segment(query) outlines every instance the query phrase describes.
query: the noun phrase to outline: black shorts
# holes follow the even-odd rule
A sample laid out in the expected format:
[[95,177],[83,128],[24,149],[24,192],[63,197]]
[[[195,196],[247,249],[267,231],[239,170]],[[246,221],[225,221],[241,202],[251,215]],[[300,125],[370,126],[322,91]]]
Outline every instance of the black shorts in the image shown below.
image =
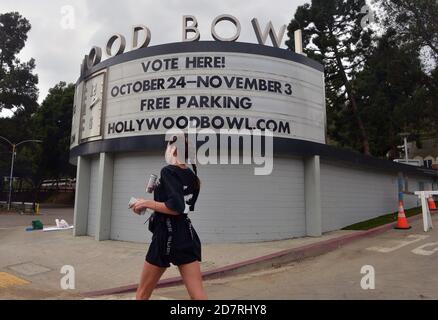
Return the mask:
[[171,263],[178,266],[196,261],[201,261],[201,242],[187,215],[175,216],[160,214],[156,213],[156,224],[153,231],[152,241],[149,247],[145,260],[151,264],[160,267],[169,267]]

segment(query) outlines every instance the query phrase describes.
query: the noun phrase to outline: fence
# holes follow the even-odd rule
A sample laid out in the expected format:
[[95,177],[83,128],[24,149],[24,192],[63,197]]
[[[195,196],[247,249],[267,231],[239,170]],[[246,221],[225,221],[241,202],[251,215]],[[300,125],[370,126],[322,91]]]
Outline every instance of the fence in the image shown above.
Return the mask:
[[[70,199],[74,198],[75,189],[67,188],[61,188],[57,189],[40,189],[36,195],[34,190],[28,189],[14,190],[11,197],[13,202],[33,202],[33,201],[41,203],[47,202],[51,198],[59,198]],[[0,191],[0,201],[8,201],[9,194],[8,190]]]

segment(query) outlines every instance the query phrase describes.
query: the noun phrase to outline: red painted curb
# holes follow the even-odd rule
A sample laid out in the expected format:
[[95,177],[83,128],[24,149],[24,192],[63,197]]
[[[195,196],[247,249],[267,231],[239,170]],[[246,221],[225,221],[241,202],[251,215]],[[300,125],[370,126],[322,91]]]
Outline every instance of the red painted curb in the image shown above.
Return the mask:
[[[296,248],[283,250],[275,253],[258,257],[204,272],[202,274],[204,280],[218,278],[232,272],[247,266],[254,265],[283,257],[292,255],[291,260],[297,260],[322,254],[336,249],[341,246],[366,237],[379,234],[391,229],[397,224],[393,222],[375,228],[346,235],[303,246]],[[88,292],[82,293],[81,296],[90,297],[127,293],[136,291],[138,284],[133,284],[125,286]],[[183,284],[182,277],[173,277],[159,281],[156,288],[163,288]],[[410,221],[417,220],[423,216],[420,214],[407,219]]]

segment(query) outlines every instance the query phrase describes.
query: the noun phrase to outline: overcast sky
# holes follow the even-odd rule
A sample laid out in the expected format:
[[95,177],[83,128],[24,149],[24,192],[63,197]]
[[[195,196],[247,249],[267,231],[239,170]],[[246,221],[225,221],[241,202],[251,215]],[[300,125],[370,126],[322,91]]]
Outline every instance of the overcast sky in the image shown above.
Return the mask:
[[[120,33],[124,35],[127,41],[127,51],[131,48],[131,27],[136,24],[144,24],[151,30],[152,38],[150,45],[181,41],[182,23],[182,15],[187,14],[195,15],[198,20],[202,40],[212,40],[210,33],[210,26],[213,19],[218,15],[226,13],[236,16],[240,21],[242,28],[241,36],[238,41],[257,43],[250,20],[254,17],[258,18],[262,29],[270,19],[277,31],[281,25],[289,23],[297,7],[308,1],[302,0],[222,0],[218,1],[198,0],[148,0],[144,1],[126,0],[122,1],[94,0],[76,0],[72,1],[56,0],[0,0],[0,13],[17,11],[29,20],[32,26],[26,45],[20,54],[20,58],[27,61],[32,56],[36,61],[36,72],[39,77],[39,103],[43,100],[51,87],[60,81],[75,82],[79,75],[79,67],[82,59],[93,44],[103,48],[111,34]],[[70,8],[74,9],[74,29],[62,28],[62,24],[70,21]],[[223,32],[224,36],[233,32],[224,21],[218,25],[218,32]]]

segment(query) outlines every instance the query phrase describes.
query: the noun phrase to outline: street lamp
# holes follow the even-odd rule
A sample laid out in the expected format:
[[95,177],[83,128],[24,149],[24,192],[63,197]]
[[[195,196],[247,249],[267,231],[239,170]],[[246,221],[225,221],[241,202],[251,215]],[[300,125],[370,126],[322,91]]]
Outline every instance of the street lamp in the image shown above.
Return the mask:
[[9,184],[9,189],[8,206],[8,210],[10,210],[11,204],[12,185],[13,173],[14,164],[16,148],[20,145],[24,143],[31,142],[41,143],[43,141],[39,140],[25,140],[15,144],[8,140],[7,138],[0,136],[0,138],[7,142],[12,148],[11,166]]
[[405,157],[405,162],[407,165],[409,161],[408,150],[407,139],[410,135],[410,133],[400,133],[399,136],[401,136],[403,138],[404,144],[398,147],[404,151]]

